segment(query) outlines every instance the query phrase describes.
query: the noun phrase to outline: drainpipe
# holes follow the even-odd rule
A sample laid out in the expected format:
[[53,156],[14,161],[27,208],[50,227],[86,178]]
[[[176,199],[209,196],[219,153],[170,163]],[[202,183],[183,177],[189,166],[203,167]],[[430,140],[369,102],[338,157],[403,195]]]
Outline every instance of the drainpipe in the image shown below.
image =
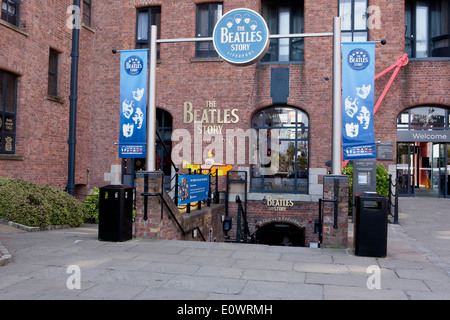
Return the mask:
[[69,136],[68,143],[69,148],[68,159],[68,178],[66,190],[70,195],[74,196],[75,192],[75,161],[76,139],[76,124],[77,102],[78,72],[79,46],[79,27],[78,27],[80,20],[80,0],[74,0],[73,3],[74,10],[72,11],[75,21],[72,31],[72,48],[71,57],[72,61],[71,66],[70,93],[69,99],[70,101]]

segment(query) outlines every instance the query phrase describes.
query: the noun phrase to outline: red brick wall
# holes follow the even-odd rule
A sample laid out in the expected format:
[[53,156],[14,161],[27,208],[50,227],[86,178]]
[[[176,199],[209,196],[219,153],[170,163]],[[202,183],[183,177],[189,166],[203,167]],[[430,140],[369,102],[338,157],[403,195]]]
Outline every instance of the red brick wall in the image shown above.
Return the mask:
[[[224,204],[207,206],[199,210],[192,208],[190,214],[181,214],[170,200],[169,195],[163,190],[164,196],[181,228],[170,214],[169,210],[164,204],[162,217],[161,214],[161,208],[162,204],[158,196],[149,196],[147,199],[147,220],[144,219],[145,215],[145,201],[144,196],[141,196],[145,189],[144,175],[139,175],[136,181],[136,198],[135,237],[171,240],[187,240],[202,241],[201,233],[205,240],[211,242],[215,241],[224,242],[224,237],[221,218],[224,214]],[[148,193],[161,193],[161,174],[151,174],[148,179],[147,190]],[[198,234],[194,234],[188,231],[198,227],[195,231]],[[182,230],[187,233],[183,235]]]
[[[71,31],[66,26],[66,9],[73,1],[57,1],[46,7],[36,0],[21,1],[21,24],[28,37],[0,24],[0,68],[19,75],[18,87],[17,132],[16,152],[23,157],[24,161],[0,160],[0,174],[41,183],[47,183],[64,188],[67,182],[69,106]],[[107,184],[103,174],[111,171],[111,165],[120,164],[117,147],[119,128],[119,54],[113,55],[111,49],[134,49],[136,8],[151,5],[162,5],[162,38],[190,38],[195,36],[196,4],[206,2],[198,0],[174,1],[153,0],[111,1],[100,0],[93,4],[92,31],[82,27],[81,32],[77,126],[76,183],[86,187],[78,187],[78,192],[87,193],[89,189]],[[224,62],[202,62],[194,59],[195,47],[193,43],[161,44],[161,56],[157,72],[157,107],[167,111],[174,117],[173,129],[185,128],[192,131],[193,125],[183,124],[180,111],[187,100],[199,109],[207,101],[216,101],[218,109],[239,109],[239,128],[249,129],[251,116],[260,109],[271,105],[270,90],[270,65],[256,65],[240,68],[231,66]],[[332,57],[332,39],[326,38],[305,38],[305,61],[301,64],[290,65],[290,91],[289,104],[302,109],[310,115],[310,168],[325,168],[325,162],[331,159]],[[405,108],[425,103],[438,104],[449,107],[450,61],[413,61],[401,71],[375,117],[375,139],[382,141],[396,141],[396,117]],[[387,39],[387,46],[376,45],[376,73],[392,65],[404,51],[404,1],[369,1],[379,6],[381,11],[381,29],[370,30],[370,40]],[[332,32],[332,20],[337,14],[337,1],[305,0],[305,32]],[[53,48],[61,52],[59,68],[59,90],[63,103],[47,100],[48,48]],[[260,1],[224,0],[224,12],[241,6],[260,11]],[[376,82],[375,99],[379,97],[391,73]],[[233,124],[224,124],[224,129],[233,128]],[[395,163],[384,160],[385,165]]]
[[[66,11],[71,1],[59,1],[43,7],[39,1],[22,1],[20,14],[22,30],[25,34],[0,24],[0,36],[2,45],[0,47],[0,68],[18,74],[16,145],[16,154],[23,156],[22,161],[0,160],[0,174],[10,177],[19,178],[42,184],[46,183],[65,188],[67,180],[69,110],[71,47],[71,30],[66,27]],[[89,153],[87,149],[90,143],[89,124],[91,103],[89,97],[93,94],[91,70],[93,65],[92,50],[94,43],[93,33],[82,27],[80,34],[80,57],[79,82],[78,95],[77,168],[76,183],[88,184],[87,169],[89,165]],[[49,48],[59,51],[58,72],[58,102],[47,98]]]

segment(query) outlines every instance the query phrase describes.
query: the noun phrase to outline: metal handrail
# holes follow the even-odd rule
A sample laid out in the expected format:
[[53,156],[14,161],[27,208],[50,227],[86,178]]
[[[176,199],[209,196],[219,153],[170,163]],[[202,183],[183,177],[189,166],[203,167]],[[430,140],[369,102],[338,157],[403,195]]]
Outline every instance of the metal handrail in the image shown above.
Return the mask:
[[[398,187],[399,181],[398,183],[398,178],[395,179],[395,184],[392,179],[392,174],[389,174],[389,181],[388,202],[388,212],[394,219],[393,224],[398,224]],[[394,187],[395,192],[394,197],[394,205],[392,202],[392,187]],[[394,214],[392,214],[392,207],[394,207]]]
[[146,175],[144,178],[144,192],[140,194],[142,195],[140,196],[144,196],[144,221],[148,220],[147,213],[147,197],[150,196],[159,196],[162,201],[161,208],[161,220],[163,217],[164,209],[162,204],[164,204],[168,210],[171,218],[174,220],[181,231],[183,235],[187,234],[195,230],[198,230],[203,241],[206,241],[199,227],[197,226],[188,230],[185,231],[183,227],[181,225],[170,207],[166,201],[163,194],[164,190],[164,173],[162,173],[161,184],[161,188],[162,192],[156,193],[149,193],[148,190],[148,179]]
[[[174,176],[175,180],[174,187],[170,188],[170,192],[172,189],[176,189],[174,191],[174,199],[173,199],[176,205],[178,205],[178,188],[179,190],[178,181],[178,175],[179,169],[172,160],[171,155],[164,142],[160,135],[159,136],[158,130],[155,130],[156,134],[157,137],[169,158],[171,164],[175,171],[175,175]],[[174,178],[171,178],[170,183],[170,185],[173,179]]]
[[[159,196],[162,201],[163,204],[165,205],[169,212],[170,216],[175,222],[179,228],[183,235],[193,232],[194,230],[198,230],[199,233],[203,241],[206,241],[199,227],[197,226],[187,230],[185,230],[179,222],[172,210],[164,198],[164,195],[161,193],[149,193],[143,192],[145,193],[141,193],[141,196],[147,197],[150,196]],[[162,206],[161,211],[163,211],[163,207]]]
[[338,229],[337,220],[337,209],[338,199],[335,197],[330,199],[326,199],[320,198],[319,201],[319,247],[323,246],[322,245],[323,239],[323,223],[322,206],[322,202],[324,202],[335,203],[334,214],[334,222],[333,227],[334,229]]
[[172,166],[175,170],[177,173],[179,170],[177,166],[176,166],[172,160],[171,155],[171,153],[169,152],[157,130],[155,130],[156,134],[164,149],[168,156]]
[[246,211],[245,212],[243,205],[242,207],[242,202],[239,196],[240,195],[236,195],[236,202],[238,205],[238,217],[237,222],[239,225],[237,226],[236,237],[236,242],[240,242],[240,233],[241,227],[240,222],[240,218],[241,214],[244,220],[244,242],[247,242],[247,237],[250,236],[250,233],[247,220]]

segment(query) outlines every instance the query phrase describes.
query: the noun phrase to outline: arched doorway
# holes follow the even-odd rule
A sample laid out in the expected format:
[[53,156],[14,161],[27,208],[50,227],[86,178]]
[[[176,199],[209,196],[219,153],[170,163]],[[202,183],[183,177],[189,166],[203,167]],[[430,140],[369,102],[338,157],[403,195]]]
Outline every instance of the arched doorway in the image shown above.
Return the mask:
[[302,226],[298,226],[290,223],[274,221],[275,222],[268,223],[261,226],[256,233],[256,243],[263,244],[279,246],[294,246],[305,247],[305,228]]
[[[170,159],[172,147],[171,137],[172,133],[172,127],[173,119],[171,115],[166,111],[162,109],[157,108],[156,112],[157,124],[157,130],[162,140],[162,143],[156,138],[155,163],[156,169],[164,172],[165,181],[164,181],[166,189],[170,189],[170,184],[172,173],[172,168]],[[161,145],[164,144],[165,148]],[[169,154],[165,151],[167,150]]]
[[450,199],[450,110],[444,107],[432,105],[414,107],[404,111],[397,117],[397,176],[399,183],[399,196],[414,196],[418,195],[433,196]]

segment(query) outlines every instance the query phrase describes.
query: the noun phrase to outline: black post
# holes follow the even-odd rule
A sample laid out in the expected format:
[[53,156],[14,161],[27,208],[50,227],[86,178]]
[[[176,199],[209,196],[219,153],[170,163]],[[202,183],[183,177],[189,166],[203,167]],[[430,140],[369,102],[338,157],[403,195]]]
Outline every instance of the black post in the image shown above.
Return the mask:
[[392,179],[392,174],[389,174],[389,181],[388,198],[388,214],[391,215],[392,215],[392,209],[391,211],[392,203],[392,186],[393,188]]
[[211,203],[211,168],[209,168],[209,174],[208,172],[209,178],[208,195],[207,203],[207,207],[210,207]]
[[[185,205],[187,206],[186,208],[186,212],[189,213],[191,212],[191,206],[189,202]],[[188,174],[191,175],[191,168],[188,168]]]
[[70,99],[70,109],[69,132],[68,147],[69,145],[68,162],[68,174],[67,191],[72,197],[75,193],[75,161],[76,139],[76,124],[77,102],[78,72],[79,46],[79,28],[81,16],[80,15],[80,0],[74,0],[72,5],[79,10],[73,10],[71,14],[74,14],[74,23],[72,33],[72,49],[71,56],[72,60],[71,69],[70,92],[69,101]]
[[241,242],[241,208],[240,203],[241,201],[239,196],[237,194],[236,198],[236,202],[238,206],[237,220],[236,237],[235,242]]
[[334,220],[333,229],[338,229],[338,213],[339,207],[338,209],[339,195],[339,179],[335,179],[334,182],[334,193],[335,197],[334,208]]
[[178,206],[179,190],[179,174],[177,171],[175,174],[175,197],[174,201],[176,206]]
[[395,181],[395,203],[394,220],[394,224],[398,224],[398,209],[399,211],[398,205],[399,207],[398,198],[398,191],[399,193],[398,186],[398,178],[396,178]]
[[215,196],[214,194],[215,199],[213,200],[215,200],[215,204],[219,204],[219,199],[220,201],[219,197],[218,184],[218,170],[216,170],[215,181]]

